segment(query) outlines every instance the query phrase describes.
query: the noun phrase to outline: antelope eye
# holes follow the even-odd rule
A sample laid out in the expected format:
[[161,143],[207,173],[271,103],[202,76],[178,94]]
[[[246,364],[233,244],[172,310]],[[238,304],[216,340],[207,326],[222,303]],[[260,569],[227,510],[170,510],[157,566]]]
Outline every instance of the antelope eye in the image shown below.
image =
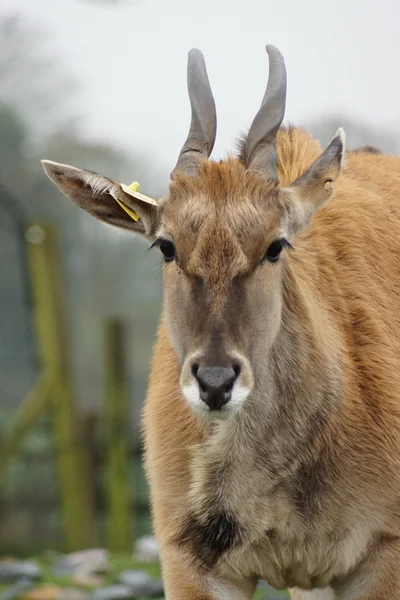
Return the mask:
[[281,238],[273,241],[268,248],[261,262],[261,264],[267,261],[273,263],[278,262],[281,252],[285,246],[290,246],[289,242],[285,238]]
[[176,250],[174,244],[170,241],[166,239],[159,239],[156,243],[159,247],[163,255],[165,261],[167,262],[171,262],[176,259]]

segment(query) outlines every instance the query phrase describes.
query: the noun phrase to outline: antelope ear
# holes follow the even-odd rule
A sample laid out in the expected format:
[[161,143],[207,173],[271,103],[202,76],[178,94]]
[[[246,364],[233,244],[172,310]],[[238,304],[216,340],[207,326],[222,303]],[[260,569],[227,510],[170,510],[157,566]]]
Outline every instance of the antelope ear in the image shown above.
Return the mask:
[[131,230],[152,240],[157,227],[158,215],[159,211],[156,201],[130,188],[101,175],[93,172],[46,160],[42,160],[42,165],[47,175],[65,195],[72,199],[76,204],[97,218],[112,225]]
[[320,207],[325,202],[333,195],[335,188],[334,183],[340,173],[343,166],[343,161],[345,150],[345,135],[344,130],[340,128],[324,152],[311,166],[305,173],[290,186],[281,190],[283,197],[283,201],[289,217],[289,229],[292,234],[310,225],[313,217]]

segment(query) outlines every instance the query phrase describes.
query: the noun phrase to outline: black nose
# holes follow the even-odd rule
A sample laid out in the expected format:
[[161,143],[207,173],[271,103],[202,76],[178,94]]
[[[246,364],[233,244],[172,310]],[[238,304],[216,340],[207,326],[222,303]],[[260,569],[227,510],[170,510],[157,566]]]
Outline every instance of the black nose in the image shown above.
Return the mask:
[[193,369],[193,373],[197,380],[199,385],[201,399],[209,406],[211,410],[220,410],[230,400],[234,383],[239,373],[237,369],[221,367],[204,367],[196,368],[196,364]]

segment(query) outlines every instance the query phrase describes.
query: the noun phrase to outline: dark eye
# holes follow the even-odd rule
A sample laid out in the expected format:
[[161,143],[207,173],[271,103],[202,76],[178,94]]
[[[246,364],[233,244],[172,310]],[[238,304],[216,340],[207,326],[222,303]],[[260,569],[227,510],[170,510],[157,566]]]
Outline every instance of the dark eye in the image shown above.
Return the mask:
[[171,262],[176,259],[176,250],[174,244],[170,241],[166,239],[158,239],[155,245],[158,245],[163,255],[166,262]]
[[287,246],[291,247],[290,243],[284,238],[280,238],[273,241],[268,248],[261,262],[262,263],[267,261],[273,263],[277,262],[284,247]]

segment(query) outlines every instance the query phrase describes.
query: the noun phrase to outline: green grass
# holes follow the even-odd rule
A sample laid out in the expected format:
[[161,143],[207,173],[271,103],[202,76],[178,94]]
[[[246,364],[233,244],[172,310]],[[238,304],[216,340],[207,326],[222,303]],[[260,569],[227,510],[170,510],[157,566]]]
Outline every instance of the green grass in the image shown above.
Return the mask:
[[261,589],[256,592],[256,593],[253,600],[284,600],[289,599],[289,594],[288,592],[276,591],[270,591],[272,592],[265,590]]
[[[144,564],[136,562],[132,559],[131,555],[125,554],[115,554],[110,556],[111,571],[107,574],[101,575],[105,586],[116,582],[120,573],[125,570],[130,569],[139,569],[148,573],[151,578],[160,578],[161,576],[160,568],[158,564]],[[74,585],[69,577],[58,577],[53,574],[51,568],[51,563],[40,558],[35,558],[43,568],[43,577],[42,582],[49,583],[53,583],[65,587]]]

